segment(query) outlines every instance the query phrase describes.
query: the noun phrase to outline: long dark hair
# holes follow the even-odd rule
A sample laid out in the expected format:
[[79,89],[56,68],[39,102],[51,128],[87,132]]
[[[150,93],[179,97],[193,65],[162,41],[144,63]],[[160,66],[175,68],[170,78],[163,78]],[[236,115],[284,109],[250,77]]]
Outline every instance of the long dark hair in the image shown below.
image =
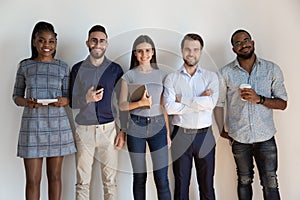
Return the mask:
[[151,45],[154,53],[151,60],[150,59],[150,63],[153,69],[158,69],[156,57],[156,51],[154,43],[150,37],[146,35],[141,35],[134,41],[132,49],[131,58],[130,69],[132,69],[140,65],[135,55],[135,53],[137,45],[141,44],[142,43],[147,43]]
[[[41,21],[35,25],[35,26],[32,33],[31,40],[31,50],[32,54],[30,58],[28,58],[32,60],[38,57],[38,52],[36,48],[36,47],[33,46],[33,42],[38,32],[39,33],[45,31],[53,33],[55,36],[55,38],[57,38],[57,34],[55,32],[53,25],[47,22]],[[56,51],[55,50],[51,57],[54,57],[56,53]]]

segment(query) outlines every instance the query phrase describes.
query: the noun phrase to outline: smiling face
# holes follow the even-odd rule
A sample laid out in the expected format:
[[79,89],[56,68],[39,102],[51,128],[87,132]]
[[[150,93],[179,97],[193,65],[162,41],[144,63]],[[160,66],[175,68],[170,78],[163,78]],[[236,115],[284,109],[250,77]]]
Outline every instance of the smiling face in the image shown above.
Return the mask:
[[151,60],[153,55],[154,55],[154,51],[152,45],[148,43],[144,42],[139,44],[138,44],[135,49],[134,54],[139,63],[139,65],[143,66],[146,65],[150,65]]
[[202,47],[199,41],[197,40],[185,40],[183,44],[182,51],[183,61],[184,59],[184,65],[187,67],[196,67],[200,59],[200,58],[202,51]]
[[88,41],[86,41],[86,44],[89,49],[91,57],[95,58],[93,59],[98,59],[103,58],[104,55],[108,46],[107,39],[107,37],[105,33],[98,31],[94,32],[92,32],[89,37]]
[[232,41],[233,46],[232,50],[236,53],[238,58],[244,59],[248,59],[252,57],[254,53],[254,42],[249,35],[245,32],[240,32],[233,36]]
[[54,33],[49,31],[42,31],[37,33],[36,32],[35,38],[34,38],[32,43],[33,45],[33,47],[35,47],[38,53],[38,55],[36,59],[40,61],[53,61],[53,55],[55,54],[57,42],[56,38]]

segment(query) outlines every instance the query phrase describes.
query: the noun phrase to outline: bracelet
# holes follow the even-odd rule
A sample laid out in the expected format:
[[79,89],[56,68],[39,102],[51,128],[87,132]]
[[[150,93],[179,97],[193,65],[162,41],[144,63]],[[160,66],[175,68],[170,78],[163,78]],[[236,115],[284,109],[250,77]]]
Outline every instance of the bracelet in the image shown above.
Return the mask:
[[261,95],[259,95],[260,97],[260,101],[256,103],[259,104],[264,104],[265,100],[265,97]]
[[123,132],[126,133],[126,130],[125,129],[121,129],[120,127],[119,132]]

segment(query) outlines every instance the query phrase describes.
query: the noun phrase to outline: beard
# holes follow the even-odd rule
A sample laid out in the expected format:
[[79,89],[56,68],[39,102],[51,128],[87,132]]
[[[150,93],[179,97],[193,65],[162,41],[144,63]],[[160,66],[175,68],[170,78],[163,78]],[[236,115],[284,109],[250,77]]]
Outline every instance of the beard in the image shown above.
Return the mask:
[[105,50],[104,50],[101,52],[93,51],[93,49],[89,48],[90,55],[95,59],[99,59],[103,57],[105,53]]
[[251,58],[254,53],[254,46],[251,51],[249,53],[245,54],[241,54],[237,53],[237,57],[243,59],[247,59]]
[[198,64],[199,60],[190,61],[186,59],[183,59],[186,66],[190,67],[194,67],[195,66]]

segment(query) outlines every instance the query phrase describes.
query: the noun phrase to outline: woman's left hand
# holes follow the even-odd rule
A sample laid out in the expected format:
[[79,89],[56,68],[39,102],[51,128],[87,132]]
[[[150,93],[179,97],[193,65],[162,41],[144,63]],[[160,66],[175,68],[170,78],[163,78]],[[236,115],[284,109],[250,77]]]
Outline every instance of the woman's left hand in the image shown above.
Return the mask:
[[57,107],[63,107],[68,105],[69,103],[69,102],[68,98],[64,97],[62,97],[58,96],[57,99],[59,101],[49,104],[49,105]]

